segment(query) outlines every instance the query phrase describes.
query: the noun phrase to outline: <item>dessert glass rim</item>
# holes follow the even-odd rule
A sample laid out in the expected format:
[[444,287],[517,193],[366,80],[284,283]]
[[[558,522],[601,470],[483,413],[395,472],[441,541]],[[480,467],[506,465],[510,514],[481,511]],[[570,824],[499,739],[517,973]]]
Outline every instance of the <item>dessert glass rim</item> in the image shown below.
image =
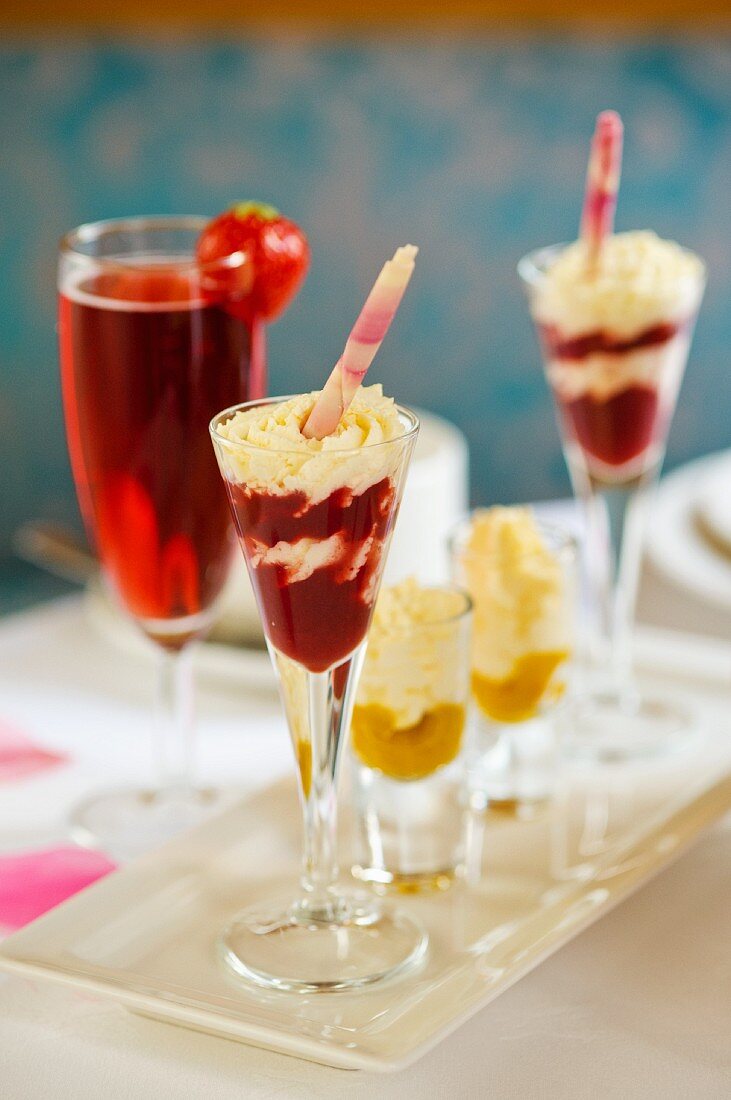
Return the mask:
[[[201,232],[211,221],[210,217],[203,215],[135,215],[93,221],[83,223],[65,233],[59,241],[59,253],[63,256],[72,257],[74,262],[96,269],[100,268],[128,272],[138,266],[122,255],[99,256],[83,250],[102,237],[118,233],[180,231]],[[178,272],[192,271],[201,272],[237,269],[249,264],[251,259],[248,253],[240,250],[215,260],[200,264],[191,248],[180,252],[159,254],[159,262],[148,262],[138,265],[146,272],[173,268]],[[154,251],[142,254],[153,260],[156,255]]]
[[313,457],[325,454],[330,458],[338,459],[352,457],[365,451],[372,451],[409,440],[417,435],[420,425],[419,418],[413,411],[399,404],[395,405],[400,422],[404,428],[402,434],[358,447],[309,452],[301,448],[272,446],[263,447],[257,443],[246,440],[233,440],[218,431],[219,425],[231,419],[237,412],[286,402],[303,395],[299,393],[255,399],[250,401],[238,403],[223,410],[215,415],[210,422],[209,429],[212,438],[228,448],[254,452],[260,452],[295,455],[301,458],[309,454]]
[[[550,536],[555,544],[547,548],[560,559],[578,556],[579,540],[567,527],[557,522],[543,519],[536,515],[531,505],[521,507],[528,507],[540,533]],[[485,558],[485,551],[469,550],[465,544],[471,525],[476,516],[489,511],[489,506],[481,506],[473,509],[459,520],[448,536],[447,545],[451,556],[458,555],[464,559]]]
[[[517,272],[521,280],[526,286],[533,287],[537,286],[546,278],[552,262],[567,248],[577,241],[565,241],[539,247],[528,252],[517,262]],[[699,277],[705,285],[707,270],[707,265],[701,256],[693,250],[675,242],[685,255],[691,256],[698,260],[701,266]]]
[[458,584],[447,582],[438,582],[427,584],[418,583],[422,590],[440,592],[449,592],[460,598],[461,604],[459,608],[454,611],[426,620],[415,621],[408,624],[399,624],[388,629],[389,638],[404,636],[437,627],[447,626],[459,622],[472,613],[474,609],[474,602],[468,591]]

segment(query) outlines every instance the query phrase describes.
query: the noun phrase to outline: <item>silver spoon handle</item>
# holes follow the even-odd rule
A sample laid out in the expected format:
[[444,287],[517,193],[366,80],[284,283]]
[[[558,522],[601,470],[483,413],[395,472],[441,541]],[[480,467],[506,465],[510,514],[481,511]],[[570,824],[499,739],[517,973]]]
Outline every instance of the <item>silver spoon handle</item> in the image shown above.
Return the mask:
[[21,526],[13,535],[13,549],[20,558],[58,577],[75,583],[84,584],[98,571],[98,564],[92,553],[75,533],[59,525],[42,521],[29,521]]

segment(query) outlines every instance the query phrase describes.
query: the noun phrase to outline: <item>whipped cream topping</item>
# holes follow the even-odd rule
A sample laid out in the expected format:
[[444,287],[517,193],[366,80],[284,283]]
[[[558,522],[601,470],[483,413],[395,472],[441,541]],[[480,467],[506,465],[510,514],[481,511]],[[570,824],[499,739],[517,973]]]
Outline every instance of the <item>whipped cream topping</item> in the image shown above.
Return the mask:
[[394,713],[396,728],[403,729],[414,725],[427,713],[440,705],[451,703],[462,704],[467,697],[468,657],[466,650],[468,636],[464,620],[459,617],[465,608],[465,596],[457,589],[421,586],[414,578],[408,578],[395,586],[382,589],[377,601],[368,638],[367,656],[358,689],[357,702],[358,706],[379,705]]
[[565,338],[602,331],[620,337],[630,337],[663,322],[691,320],[697,311],[704,288],[705,268],[700,258],[674,242],[661,239],[651,231],[631,231],[610,236],[603,244],[597,271],[590,276],[587,272],[587,253],[585,241],[579,240],[566,247],[536,285],[532,305],[534,316],[540,324],[555,326]]
[[219,457],[224,476],[231,482],[245,484],[253,489],[279,495],[304,491],[313,504],[326,498],[338,488],[348,487],[355,497],[394,471],[402,460],[397,448],[376,445],[404,437],[405,430],[394,400],[384,395],[380,384],[360,388],[334,432],[321,440],[303,436],[302,430],[321,391],[298,395],[279,404],[267,404],[239,411],[216,429],[221,449]]
[[527,654],[570,650],[572,637],[572,593],[561,561],[547,545],[530,509],[523,507],[495,507],[477,511],[472,520],[467,538],[459,553],[461,571],[474,602],[473,669],[484,676],[499,680],[509,676],[517,660]]

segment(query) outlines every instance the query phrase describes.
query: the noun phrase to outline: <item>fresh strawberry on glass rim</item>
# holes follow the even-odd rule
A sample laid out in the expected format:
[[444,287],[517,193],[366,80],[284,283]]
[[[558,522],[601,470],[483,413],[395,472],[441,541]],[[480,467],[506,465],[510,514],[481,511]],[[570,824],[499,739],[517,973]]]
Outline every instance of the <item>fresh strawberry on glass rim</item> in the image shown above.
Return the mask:
[[244,202],[236,205],[213,219],[203,230],[198,240],[195,257],[203,269],[203,284],[227,311],[248,322],[258,320],[269,322],[277,318],[292,300],[304,280],[309,264],[310,252],[306,236],[300,228],[271,205],[255,202]]

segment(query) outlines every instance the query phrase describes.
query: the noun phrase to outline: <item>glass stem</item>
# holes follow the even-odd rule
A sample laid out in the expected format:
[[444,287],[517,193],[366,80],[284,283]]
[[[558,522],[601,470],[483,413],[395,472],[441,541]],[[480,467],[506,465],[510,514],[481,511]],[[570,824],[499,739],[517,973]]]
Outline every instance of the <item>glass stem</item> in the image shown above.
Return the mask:
[[192,660],[192,646],[186,645],[178,651],[160,647],[156,715],[158,770],[158,786],[161,793],[191,791],[193,783],[194,690]]
[[515,730],[513,726],[501,725],[498,729],[498,738],[497,743],[492,751],[499,773],[504,779],[505,797],[510,798],[514,797],[519,784],[519,763],[515,740]]
[[635,693],[632,683],[632,637],[643,542],[643,519],[646,509],[647,489],[655,481],[652,474],[626,486],[589,487],[578,494],[583,506],[586,530],[586,565],[594,621],[590,641],[590,660],[607,691],[630,702]]
[[296,906],[299,913],[310,919],[328,922],[338,918],[338,901],[333,888],[338,875],[336,786],[340,753],[349,729],[355,692],[365,652],[364,644],[347,660],[323,673],[311,672],[275,651],[274,656],[298,766],[300,794],[303,812],[304,850],[301,882],[304,894]]

